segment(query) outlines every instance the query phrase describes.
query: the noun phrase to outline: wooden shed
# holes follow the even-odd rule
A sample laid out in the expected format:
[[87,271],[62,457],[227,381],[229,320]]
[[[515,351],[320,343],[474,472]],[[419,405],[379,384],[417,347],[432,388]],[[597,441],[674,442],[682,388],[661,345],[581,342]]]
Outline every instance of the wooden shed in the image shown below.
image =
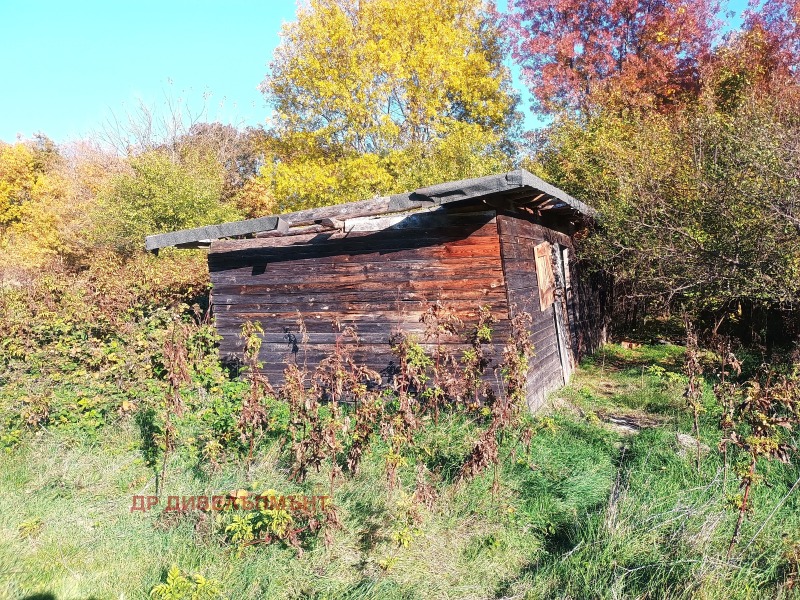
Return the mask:
[[[488,306],[497,320],[492,331],[498,354],[510,332],[510,320],[518,310],[532,315],[531,339],[536,353],[528,375],[527,396],[531,410],[538,408],[547,392],[567,382],[579,358],[605,341],[605,293],[601,279],[584,269],[574,250],[575,235],[583,232],[595,214],[592,208],[522,169],[503,174],[441,184],[404,194],[147,237],[146,247],[154,251],[167,246],[209,247],[208,260],[212,289],[211,304],[214,321],[222,339],[220,351],[223,357],[238,357],[241,351],[240,329],[245,320],[260,321],[266,333],[260,357],[272,383],[280,383],[286,363],[302,359],[312,368],[333,349],[338,333],[332,323],[354,326],[360,340],[354,356],[376,371],[385,373],[393,359],[389,338],[396,328],[415,334],[424,343],[421,316],[430,304],[440,301],[458,313],[465,323],[475,322],[480,306]],[[297,328],[301,316],[309,335],[304,348]]]

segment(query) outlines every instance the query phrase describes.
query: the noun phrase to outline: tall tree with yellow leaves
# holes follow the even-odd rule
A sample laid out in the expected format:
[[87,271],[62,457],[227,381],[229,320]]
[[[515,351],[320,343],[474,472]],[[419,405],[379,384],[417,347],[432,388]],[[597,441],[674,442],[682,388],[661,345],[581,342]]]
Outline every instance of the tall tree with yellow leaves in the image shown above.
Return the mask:
[[[505,167],[508,161],[503,153],[516,113],[509,72],[502,64],[503,44],[496,16],[482,0],[445,0],[435,3],[417,0],[398,3],[391,0],[312,0],[298,10],[297,20],[284,26],[281,41],[261,88],[274,111],[272,119],[271,159],[261,175],[269,181],[279,208],[285,209],[339,202],[439,181],[452,177],[478,175]],[[406,175],[410,172],[419,173],[417,180]]]

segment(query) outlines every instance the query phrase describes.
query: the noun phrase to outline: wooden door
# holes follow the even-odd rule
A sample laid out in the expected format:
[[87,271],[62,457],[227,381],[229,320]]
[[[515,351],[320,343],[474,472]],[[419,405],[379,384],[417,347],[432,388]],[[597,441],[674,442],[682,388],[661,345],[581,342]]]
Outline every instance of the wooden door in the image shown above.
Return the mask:
[[541,311],[552,311],[553,325],[555,329],[563,382],[567,384],[574,369],[570,341],[569,320],[566,308],[567,283],[560,244],[544,242],[537,245],[534,249],[540,305]]
[[564,259],[564,248],[559,244],[553,244],[552,258],[555,263],[555,270],[554,313],[559,350],[561,360],[564,383],[568,383],[575,366],[573,358],[570,330],[569,314],[567,308],[568,283],[567,268]]

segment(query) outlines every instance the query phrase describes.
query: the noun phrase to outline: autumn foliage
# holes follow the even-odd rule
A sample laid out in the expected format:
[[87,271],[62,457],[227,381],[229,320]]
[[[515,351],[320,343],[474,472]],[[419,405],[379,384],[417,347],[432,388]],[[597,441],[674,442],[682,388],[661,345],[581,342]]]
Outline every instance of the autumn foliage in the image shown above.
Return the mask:
[[[190,524],[168,511],[157,527],[194,530],[198,537],[241,554],[272,543],[307,548],[318,534],[329,545],[335,530],[346,540],[335,551],[359,572],[348,595],[402,590],[388,574],[398,557],[393,553],[374,561],[374,546],[408,548],[431,515],[465,491],[491,489],[491,504],[468,504],[469,519],[452,526],[459,513],[443,515],[455,563],[491,565],[491,554],[502,557],[503,570],[480,571],[493,585],[472,596],[520,597],[512,580],[542,574],[547,583],[532,595],[678,597],[705,593],[705,586],[748,597],[800,583],[800,541],[786,535],[786,559],[768,561],[758,536],[784,503],[792,515],[800,485],[772,485],[795,464],[800,398],[800,0],[751,0],[740,28],[724,32],[718,0],[509,0],[504,15],[488,0],[307,0],[283,30],[266,74],[253,72],[269,108],[265,126],[250,129],[168,115],[162,128],[145,108],[102,138],[57,144],[42,134],[0,146],[0,450],[13,454],[29,443],[57,472],[53,498],[77,502],[79,486],[67,487],[72,465],[45,455],[86,443],[103,453],[121,423],[135,432],[120,441],[140,454],[160,485],[178,480],[176,462],[191,461],[193,483],[232,466],[249,479],[264,471],[291,477],[293,486],[323,486],[342,506],[331,504],[323,515],[279,510],[200,515]],[[144,235],[369,198],[523,166],[598,209],[597,221],[574,236],[586,267],[613,282],[614,333],[686,318],[685,415],[667,415],[680,392],[659,389],[668,426],[619,437],[597,421],[608,406],[651,410],[646,373],[683,377],[637,354],[636,361],[625,364],[628,348],[606,365],[607,346],[582,373],[598,373],[604,385],[568,388],[561,400],[577,414],[552,418],[527,416],[523,396],[531,348],[524,314],[514,318],[510,340],[492,339],[494,316],[483,308],[477,325],[465,325],[443,304],[429,306],[421,340],[397,331],[390,338],[397,370],[384,378],[354,360],[359,331],[338,325],[336,349],[315,370],[294,363],[285,372],[285,384],[274,389],[259,370],[260,324],[246,323],[241,365],[221,364],[209,311],[206,255],[165,248],[156,258],[143,250]],[[510,59],[519,66],[533,96],[537,130],[526,132],[511,77]],[[205,581],[171,569],[152,597],[177,597]],[[752,517],[765,489],[788,490],[751,538]],[[708,531],[725,525],[724,496],[738,482],[741,492],[730,499],[728,562]],[[40,548],[49,570],[54,555],[28,535],[44,525],[37,516],[18,526],[26,552]],[[692,431],[691,470],[668,445],[676,428]],[[724,359],[715,398],[708,391],[708,338]],[[441,564],[448,580],[458,579],[434,544],[433,535],[412,552]],[[380,480],[390,511],[379,512],[358,488]],[[149,484],[132,478],[140,459],[120,467],[116,503],[124,480],[131,491]],[[476,531],[488,506],[511,528]],[[774,364],[744,373],[732,350]],[[226,553],[220,564],[230,573],[258,571]],[[677,482],[668,497],[636,496],[663,482]],[[467,334],[462,352],[449,352],[441,337]],[[490,369],[487,347],[504,343],[502,365]],[[508,531],[526,542],[518,551],[502,553]],[[36,499],[20,493],[22,517],[36,512]],[[651,479],[635,479],[648,461],[658,465]],[[721,441],[722,465],[714,466],[710,446]],[[470,545],[458,545],[457,528],[473,536]],[[14,471],[11,491],[29,484]],[[295,587],[293,597],[313,595],[311,587]],[[186,545],[215,557],[208,544]],[[41,492],[46,472],[30,479]],[[252,586],[238,596],[269,594]],[[369,514],[354,530],[353,514]],[[255,486],[235,492],[237,498],[256,492]],[[52,520],[43,529],[63,537]]]
[[638,0],[561,0],[554,2],[543,0],[516,0],[509,20],[510,26],[518,37],[513,56],[522,66],[525,79],[534,95],[537,108],[547,111],[563,108],[584,111],[603,105],[650,107],[677,102],[682,94],[698,89],[699,81],[699,66],[710,57],[715,37],[719,4],[713,0],[690,0],[686,2]]
[[284,25],[282,38],[261,89],[274,111],[267,152],[271,161],[262,169],[261,179],[273,187],[280,209],[297,209],[404,191],[437,182],[498,172],[509,166],[508,135],[514,121],[516,99],[510,84],[510,72],[503,62],[503,39],[497,17],[481,0],[429,2],[415,0],[399,3],[388,0],[316,0],[299,9],[297,21]]

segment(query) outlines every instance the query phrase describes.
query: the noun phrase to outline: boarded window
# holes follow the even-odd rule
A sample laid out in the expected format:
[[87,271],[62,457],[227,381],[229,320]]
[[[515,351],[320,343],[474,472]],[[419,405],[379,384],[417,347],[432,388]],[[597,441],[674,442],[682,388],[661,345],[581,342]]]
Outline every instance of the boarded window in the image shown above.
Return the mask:
[[550,243],[544,242],[534,247],[535,259],[541,311],[548,309],[554,303],[555,291],[555,281],[552,264],[552,252]]

